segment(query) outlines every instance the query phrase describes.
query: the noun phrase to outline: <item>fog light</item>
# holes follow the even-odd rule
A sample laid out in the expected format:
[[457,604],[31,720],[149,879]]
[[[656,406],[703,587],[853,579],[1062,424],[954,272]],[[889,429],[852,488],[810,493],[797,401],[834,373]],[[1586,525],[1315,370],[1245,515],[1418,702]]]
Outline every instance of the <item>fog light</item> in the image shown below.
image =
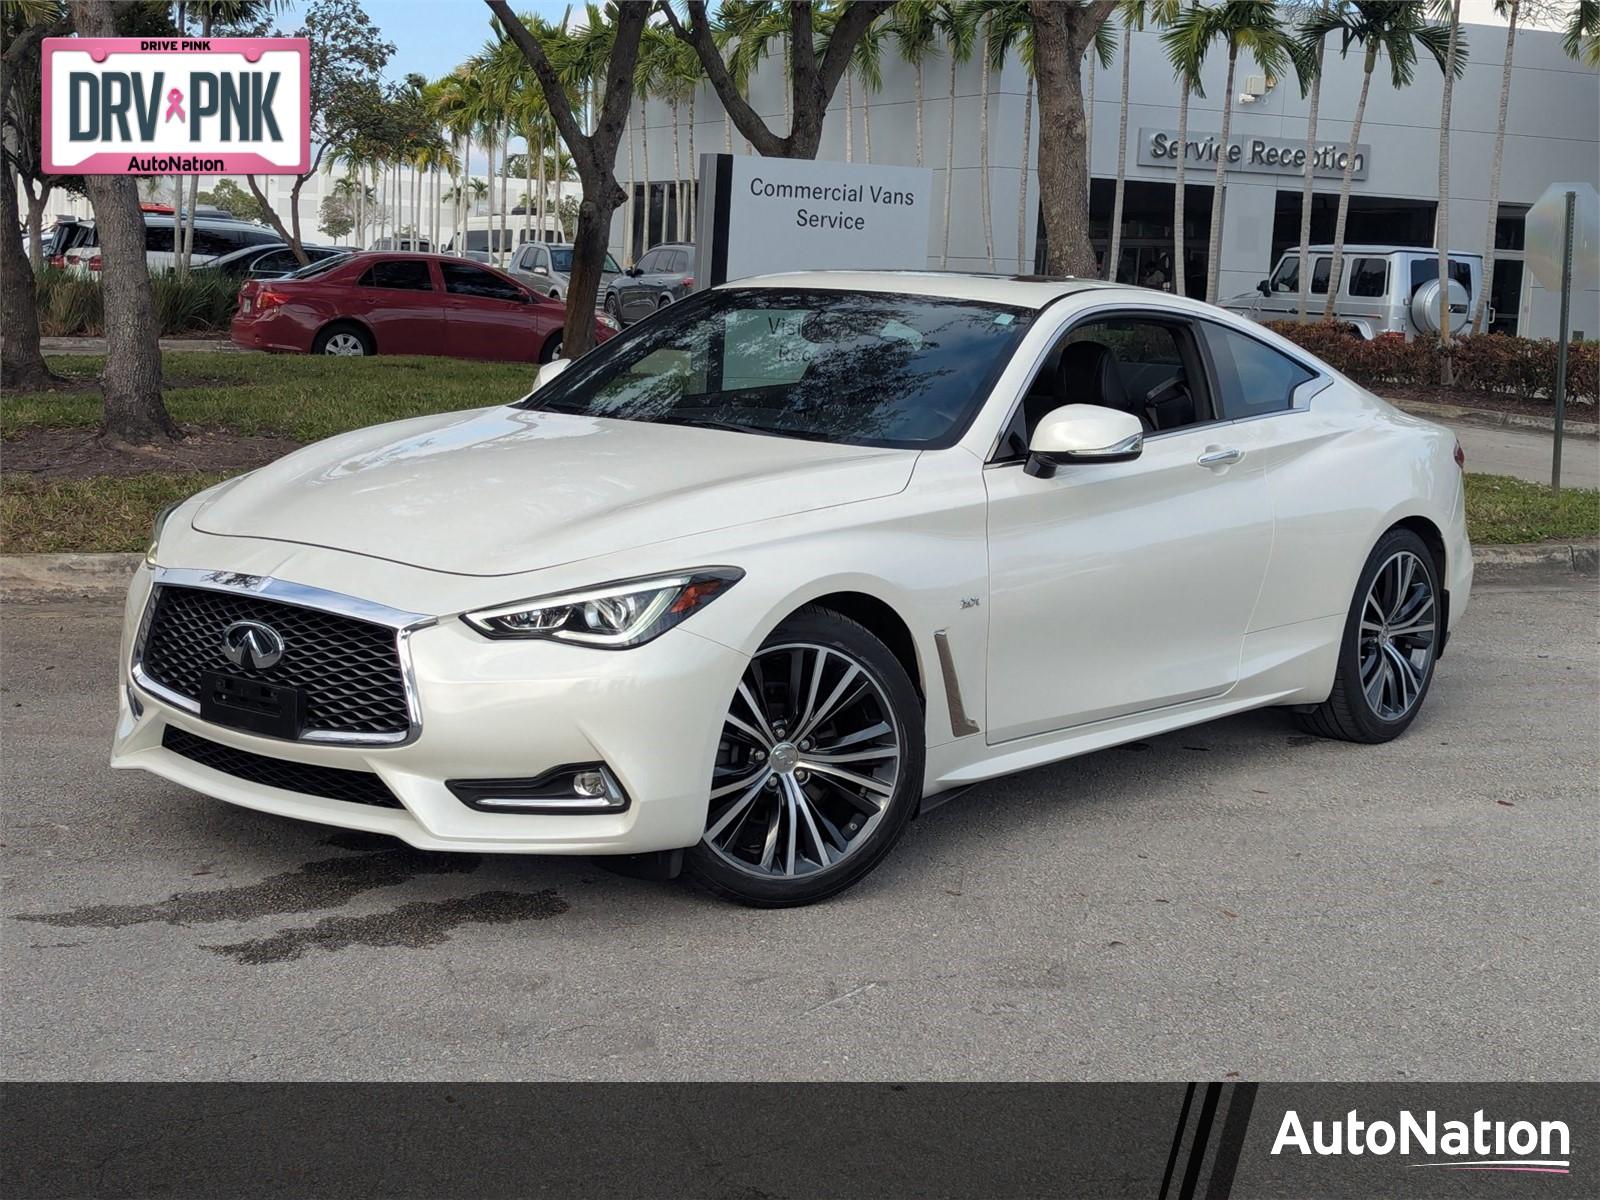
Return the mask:
[[446,786],[463,804],[480,811],[531,814],[580,814],[626,811],[630,800],[611,772],[602,764],[580,764],[558,767],[537,777],[516,779],[446,780]]
[[144,706],[131,683],[125,683],[125,690],[128,706],[132,715],[136,720],[142,717],[144,710]]

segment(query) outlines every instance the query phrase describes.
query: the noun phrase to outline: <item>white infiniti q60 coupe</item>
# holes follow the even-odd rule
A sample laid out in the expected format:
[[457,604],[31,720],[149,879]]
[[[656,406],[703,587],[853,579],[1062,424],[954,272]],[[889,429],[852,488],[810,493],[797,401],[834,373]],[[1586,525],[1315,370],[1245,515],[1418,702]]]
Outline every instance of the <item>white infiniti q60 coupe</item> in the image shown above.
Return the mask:
[[997,776],[1260,706],[1286,706],[1315,733],[1366,743],[1395,738],[1414,720],[1472,583],[1459,448],[1449,432],[1402,414],[1287,341],[1219,309],[1152,291],[1080,281],[821,271],[744,280],[675,304],[577,361],[544,367],[534,392],[512,404],[415,419],[340,435],[201,493],[165,513],[128,594],[114,762],[256,810],[391,835],[428,850],[622,856],[665,877],[682,867],[717,894],[768,907],[817,901],[857,882],[884,858],[927,797]]

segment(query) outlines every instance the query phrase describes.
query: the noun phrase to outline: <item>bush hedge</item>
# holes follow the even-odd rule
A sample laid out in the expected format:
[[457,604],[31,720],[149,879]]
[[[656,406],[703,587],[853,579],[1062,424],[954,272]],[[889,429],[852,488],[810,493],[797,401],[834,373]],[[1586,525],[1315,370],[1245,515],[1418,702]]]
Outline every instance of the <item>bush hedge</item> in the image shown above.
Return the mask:
[[[1440,378],[1439,347],[1435,341],[1421,338],[1408,342],[1396,337],[1366,340],[1344,327],[1330,322],[1306,323],[1281,321],[1268,323],[1269,328],[1320,357],[1336,369],[1365,385],[1436,386]],[[1489,334],[1457,337],[1454,344],[1455,385],[1458,390],[1548,400],[1553,393],[1556,370],[1557,344],[1553,339],[1535,339]],[[1593,405],[1600,391],[1600,342],[1571,342],[1568,357],[1568,400]]]
[[[151,280],[158,325],[163,336],[214,332],[227,329],[236,306],[240,281],[213,271],[199,271],[183,279],[170,272],[153,273]],[[104,329],[102,290],[99,278],[50,268],[37,277],[37,307],[43,336],[101,335]]]

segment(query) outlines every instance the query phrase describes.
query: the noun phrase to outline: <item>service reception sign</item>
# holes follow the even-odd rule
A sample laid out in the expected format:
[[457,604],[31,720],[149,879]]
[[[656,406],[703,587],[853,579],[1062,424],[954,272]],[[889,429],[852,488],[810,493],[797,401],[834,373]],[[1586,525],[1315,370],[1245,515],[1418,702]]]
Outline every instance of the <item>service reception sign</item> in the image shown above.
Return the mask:
[[63,174],[301,174],[310,169],[308,42],[302,38],[52,38],[44,40],[42,80],[44,170]]
[[697,215],[697,278],[709,285],[759,274],[812,269],[926,269],[932,201],[931,169],[710,154],[701,156],[700,191]]

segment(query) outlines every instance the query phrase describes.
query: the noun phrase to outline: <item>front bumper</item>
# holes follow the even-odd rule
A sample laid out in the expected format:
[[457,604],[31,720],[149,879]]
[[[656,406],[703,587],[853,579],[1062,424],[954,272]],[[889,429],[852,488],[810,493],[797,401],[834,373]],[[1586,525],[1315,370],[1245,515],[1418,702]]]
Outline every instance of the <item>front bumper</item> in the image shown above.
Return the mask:
[[[133,639],[150,593],[153,575],[141,565],[130,589],[124,624],[119,716],[110,765],[146,770],[186,787],[249,808],[342,827],[388,834],[423,849],[544,854],[631,854],[689,846],[698,841],[704,826],[712,767],[726,707],[747,661],[743,655],[679,627],[633,650],[607,651],[547,642],[488,641],[451,615],[409,634],[408,645],[421,724],[414,739],[400,745],[336,746],[263,737],[212,724],[134,682],[130,669]],[[445,786],[445,780],[532,777],[565,763],[606,763],[632,801],[624,812],[533,815],[470,809]],[[375,773],[404,807],[385,808],[287,791],[214,770],[162,746],[169,725],[232,748],[287,761]]]

